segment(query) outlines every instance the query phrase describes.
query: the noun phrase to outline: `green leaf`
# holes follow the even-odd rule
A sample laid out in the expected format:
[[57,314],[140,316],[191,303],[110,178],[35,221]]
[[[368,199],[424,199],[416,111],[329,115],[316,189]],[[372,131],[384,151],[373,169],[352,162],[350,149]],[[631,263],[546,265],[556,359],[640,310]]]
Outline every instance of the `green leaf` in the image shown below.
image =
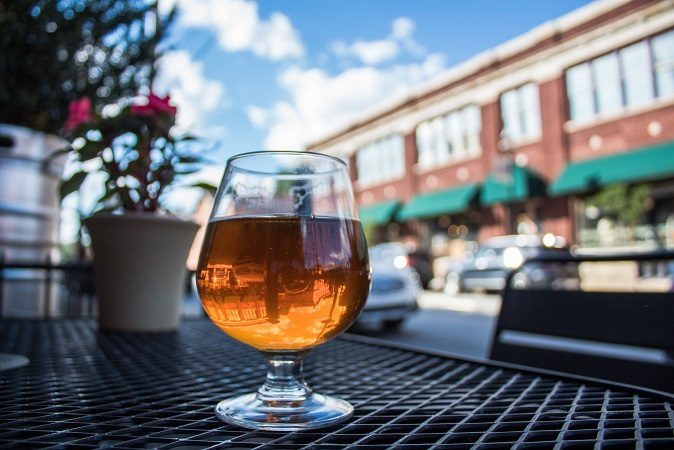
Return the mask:
[[118,205],[115,206],[105,207],[96,210],[92,215],[93,216],[97,216],[99,215],[112,213],[119,209]]
[[112,189],[106,185],[106,192],[98,199],[96,203],[98,204],[102,204],[107,200],[113,197],[117,192],[116,190]]
[[184,169],[179,169],[175,170],[175,174],[180,175],[187,175],[199,172],[200,170],[201,169],[193,168],[188,168]]
[[79,160],[82,162],[88,161],[95,158],[99,156],[100,150],[100,146],[99,148],[100,143],[91,141],[87,141],[81,148],[77,150],[79,156]]
[[199,139],[195,136],[190,134],[185,134],[187,135],[180,136],[175,139],[182,142],[189,141],[195,141]]
[[61,200],[62,200],[70,194],[78,190],[88,175],[88,172],[81,171],[74,174],[67,180],[63,181],[60,185],[59,191]]
[[179,155],[178,158],[179,163],[186,164],[197,163],[201,162],[201,158],[197,156],[183,155]]
[[207,191],[213,195],[215,195],[215,194],[217,190],[217,186],[214,185],[207,182],[197,182],[199,183],[195,183],[187,185],[187,187],[201,188]]

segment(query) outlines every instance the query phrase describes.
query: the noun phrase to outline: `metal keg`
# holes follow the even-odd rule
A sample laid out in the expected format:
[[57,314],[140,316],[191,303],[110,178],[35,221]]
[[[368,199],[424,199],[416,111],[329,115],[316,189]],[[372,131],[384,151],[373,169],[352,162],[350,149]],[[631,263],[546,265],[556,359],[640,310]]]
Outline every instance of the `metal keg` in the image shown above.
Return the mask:
[[[60,202],[58,194],[59,183],[65,161],[65,156],[53,157],[55,151],[65,147],[69,144],[59,137],[12,125],[0,124],[0,253],[6,264],[14,261],[43,263],[49,258],[53,261],[58,260]],[[55,288],[46,282],[44,271],[24,269],[3,269],[2,298],[2,317],[42,318],[47,313],[45,303],[51,293],[46,291]]]

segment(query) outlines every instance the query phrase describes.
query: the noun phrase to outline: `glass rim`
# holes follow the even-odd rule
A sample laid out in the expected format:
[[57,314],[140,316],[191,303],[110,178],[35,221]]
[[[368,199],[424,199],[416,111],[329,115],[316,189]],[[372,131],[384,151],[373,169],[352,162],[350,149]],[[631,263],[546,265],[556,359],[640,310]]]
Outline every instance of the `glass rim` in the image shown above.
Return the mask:
[[[329,174],[347,167],[346,161],[331,155],[316,152],[293,150],[258,150],[256,151],[246,152],[235,155],[229,158],[226,163],[227,167],[232,166],[236,167],[237,170],[253,174],[266,175],[271,175],[271,174],[288,176],[292,177],[301,176],[303,177]],[[303,156],[316,157],[339,163],[342,167],[337,167],[332,170],[323,171],[319,173],[305,174],[275,174],[275,172],[254,170],[235,165],[234,164],[237,160],[257,156],[267,156],[266,155],[275,156],[273,155],[289,156]]]

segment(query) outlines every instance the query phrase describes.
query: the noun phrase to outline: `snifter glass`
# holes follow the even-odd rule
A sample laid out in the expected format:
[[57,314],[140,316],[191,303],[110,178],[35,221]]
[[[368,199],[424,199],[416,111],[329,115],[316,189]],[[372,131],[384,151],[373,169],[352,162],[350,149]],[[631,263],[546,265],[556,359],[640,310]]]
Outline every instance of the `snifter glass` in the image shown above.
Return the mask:
[[260,351],[268,362],[267,379],[257,392],[223,400],[215,408],[216,415],[226,422],[249,428],[281,431],[309,429],[332,425],[352,416],[353,407],[346,401],[313,392],[302,377],[302,362],[309,350],[339,335],[356,319],[364,304],[369,290],[370,274],[366,242],[358,217],[346,164],[337,158],[308,152],[263,151],[237,155],[228,161],[207,229],[197,272],[197,285],[202,304],[210,319],[227,335]]

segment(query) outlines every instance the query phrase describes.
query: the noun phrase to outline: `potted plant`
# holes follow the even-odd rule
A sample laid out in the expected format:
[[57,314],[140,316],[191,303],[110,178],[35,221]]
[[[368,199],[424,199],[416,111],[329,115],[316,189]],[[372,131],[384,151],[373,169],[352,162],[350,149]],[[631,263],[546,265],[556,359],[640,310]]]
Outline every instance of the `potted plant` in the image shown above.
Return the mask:
[[177,328],[183,291],[186,259],[198,227],[195,223],[177,218],[162,209],[161,199],[179,177],[196,171],[203,159],[191,149],[194,138],[188,135],[176,136],[172,133],[175,122],[176,108],[171,104],[168,96],[163,98],[152,93],[102,109],[106,114],[93,112],[90,99],[86,97],[72,101],[66,127],[72,134],[74,151],[81,168],[61,184],[62,198],[78,190],[92,173],[102,173],[105,180],[93,214],[82,222],[91,236],[94,255],[94,268],[99,304],[99,324],[101,328],[134,331],[167,331]]
[[[53,152],[67,146],[62,130],[70,101],[86,96],[92,100],[94,109],[133,95],[150,86],[159,54],[157,46],[165,36],[174,14],[158,15],[156,1],[132,0],[122,2],[111,0],[85,0],[74,2],[50,2],[18,1],[0,2],[0,81],[0,197],[0,250],[7,261],[44,262],[48,255],[55,259],[59,258],[59,208],[58,189],[66,154]],[[26,282],[9,279],[3,285],[5,316],[39,317],[43,314],[46,283]],[[32,279],[43,276],[42,272],[21,272]]]

